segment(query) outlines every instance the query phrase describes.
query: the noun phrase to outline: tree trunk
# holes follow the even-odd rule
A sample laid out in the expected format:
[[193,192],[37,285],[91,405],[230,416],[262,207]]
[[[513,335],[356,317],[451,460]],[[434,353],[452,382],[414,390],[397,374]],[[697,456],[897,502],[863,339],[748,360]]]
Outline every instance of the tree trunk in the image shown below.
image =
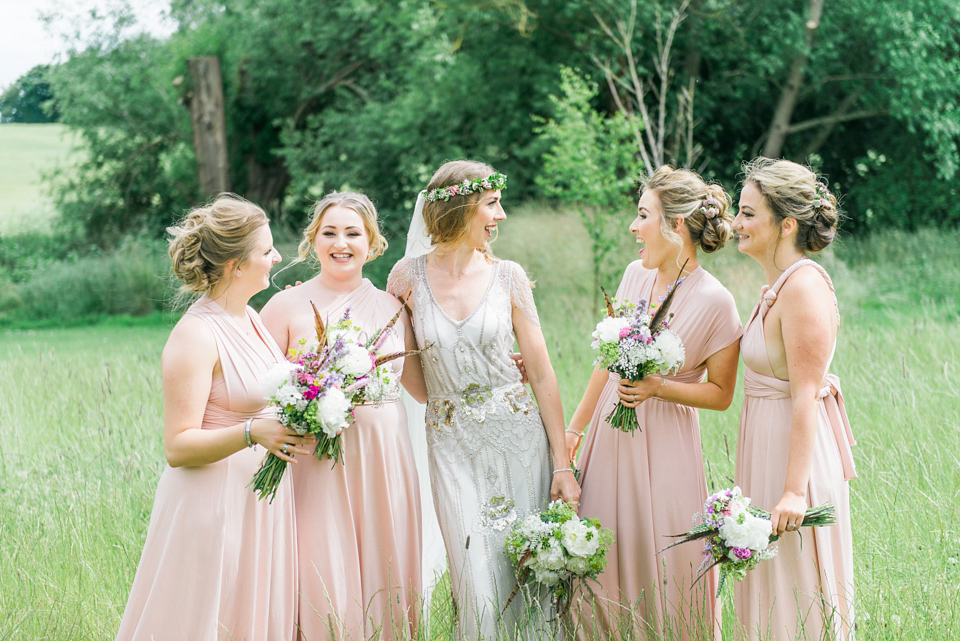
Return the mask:
[[193,127],[195,152],[197,160],[199,185],[204,198],[209,198],[221,192],[229,191],[230,187],[221,67],[218,57],[190,57],[189,67],[193,83],[193,95],[190,101],[191,118]]
[[778,158],[781,154],[803,79],[808,60],[807,52],[812,47],[816,30],[819,25],[825,0],[810,0],[809,12],[811,16],[805,25],[805,42],[804,49],[796,54],[792,61],[786,84],[782,92],[772,120],[762,152],[763,157]]

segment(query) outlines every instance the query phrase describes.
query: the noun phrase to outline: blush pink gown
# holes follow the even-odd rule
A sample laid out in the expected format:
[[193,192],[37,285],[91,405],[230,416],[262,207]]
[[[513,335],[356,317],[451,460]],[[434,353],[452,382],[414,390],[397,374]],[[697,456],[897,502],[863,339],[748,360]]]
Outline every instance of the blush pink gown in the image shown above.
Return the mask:
[[[284,478],[272,503],[258,499],[248,486],[266,453],[261,447],[242,450],[215,463],[193,467],[165,468],[159,481],[144,547],[117,637],[117,641],[257,641],[265,639],[288,640],[293,638],[296,600],[296,542],[292,491],[289,474]],[[231,426],[253,417],[269,415],[258,379],[272,367],[284,360],[281,351],[252,308],[247,310],[259,337],[250,337],[214,302],[203,297],[185,312],[205,320],[216,337],[222,375],[213,382],[201,429],[216,429]],[[260,340],[269,350],[268,360],[252,343]]]
[[[420,490],[403,404],[395,400],[383,404],[358,406],[355,411],[356,421],[341,433],[344,456],[335,466],[328,458],[318,462],[314,456],[300,457],[293,474],[299,548],[300,605],[299,610],[300,639],[307,641],[359,641],[371,638],[386,640],[415,638],[421,593]],[[395,298],[364,280],[361,285],[319,312],[332,325],[349,309],[350,318],[369,334],[386,325],[401,305]],[[384,354],[404,351],[403,326],[398,322],[383,348]],[[404,359],[395,359],[388,364],[399,382]]]
[[[592,639],[629,628],[672,638],[707,638],[714,623],[714,581],[710,573],[691,589],[702,559],[698,545],[677,546],[662,554],[657,553],[673,541],[668,536],[690,530],[692,516],[701,511],[707,495],[697,409],[653,398],[636,408],[640,430],[630,435],[610,426],[605,419],[619,401],[616,391],[619,378],[611,373],[591,420],[579,459],[582,476],[581,516],[597,517],[603,526],[615,530],[615,543],[607,554],[608,565],[593,588],[598,599],[581,607],[575,616],[581,638]],[[672,380],[691,383],[703,381],[708,357],[736,342],[743,333],[733,297],[713,276],[699,267],[687,276],[674,298],[670,311],[675,315],[670,327],[679,335],[685,347],[685,363]],[[649,300],[657,273],[635,261],[627,267],[616,298],[636,301],[641,298]]]
[[[836,526],[799,529],[799,534],[789,532],[777,542],[777,556],[756,566],[735,589],[735,600],[741,638],[780,641],[827,638],[840,641],[853,639],[853,560],[848,481],[856,476],[850,447],[854,443],[836,376],[827,374],[819,395],[818,420],[807,497],[810,506],[831,502],[836,510]],[[767,288],[747,324],[741,345],[745,368],[744,383],[745,398],[740,421],[736,466],[736,482],[756,506],[772,511],[783,494],[792,420],[792,404],[789,381],[775,378],[768,359],[763,330],[763,318],[774,303],[783,284],[796,269],[807,267],[818,269],[833,291],[832,281],[820,265],[804,258],[787,269],[772,287]]]

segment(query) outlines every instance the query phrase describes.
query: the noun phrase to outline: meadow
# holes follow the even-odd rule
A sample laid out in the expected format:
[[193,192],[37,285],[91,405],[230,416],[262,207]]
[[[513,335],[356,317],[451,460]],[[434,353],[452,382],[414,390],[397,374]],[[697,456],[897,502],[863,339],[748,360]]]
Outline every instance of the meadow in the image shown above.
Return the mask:
[[32,231],[46,229],[55,213],[52,203],[44,194],[43,179],[45,174],[68,168],[72,163],[71,149],[73,138],[65,126],[57,124],[33,124],[3,123],[0,127],[0,234],[28,230]]
[[[84,327],[0,330],[0,614],[0,640],[113,640],[142,548],[157,479],[164,467],[159,356],[176,316],[168,313],[137,324],[125,318]],[[960,432],[960,240],[953,234],[929,230],[844,240],[819,258],[835,280],[843,322],[832,370],[839,375],[858,446],[854,450],[859,478],[851,482],[859,640],[960,639]],[[592,358],[588,337],[599,314],[591,287],[588,239],[576,214],[532,202],[510,210],[495,247],[496,254],[522,262],[536,283],[535,294],[568,419],[590,374]],[[732,483],[741,388],[728,411],[701,413],[704,454],[711,489]],[[703,265],[731,289],[745,320],[758,296],[763,277],[756,264],[730,247],[704,258]],[[432,639],[449,638],[449,605],[436,600]],[[636,256],[632,238],[626,233],[614,260],[623,266]],[[732,615],[727,588],[723,639],[732,639]],[[9,211],[3,190],[0,213]],[[282,248],[292,255],[292,242]]]

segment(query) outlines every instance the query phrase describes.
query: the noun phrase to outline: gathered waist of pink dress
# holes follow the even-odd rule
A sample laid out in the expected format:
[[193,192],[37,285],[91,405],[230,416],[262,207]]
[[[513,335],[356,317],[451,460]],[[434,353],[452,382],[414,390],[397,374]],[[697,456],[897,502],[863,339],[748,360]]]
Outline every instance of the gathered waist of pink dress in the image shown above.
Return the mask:
[[[843,467],[845,479],[849,480],[856,477],[855,467],[851,447],[856,444],[849,421],[840,387],[839,379],[836,375],[827,374],[817,396],[823,405],[835,440]],[[746,397],[774,400],[785,400],[791,398],[790,382],[782,379],[761,374],[747,367],[744,373],[744,392]]]
[[[697,383],[702,381],[706,368],[704,367],[698,367],[690,370],[673,375],[662,376],[664,379],[682,383]],[[613,372],[609,372],[609,379],[617,383],[620,379],[620,376]]]
[[232,426],[245,421],[249,418],[277,418],[277,408],[268,406],[254,412],[241,412],[228,409],[211,403],[207,405],[202,419],[201,428],[206,429],[220,429]]

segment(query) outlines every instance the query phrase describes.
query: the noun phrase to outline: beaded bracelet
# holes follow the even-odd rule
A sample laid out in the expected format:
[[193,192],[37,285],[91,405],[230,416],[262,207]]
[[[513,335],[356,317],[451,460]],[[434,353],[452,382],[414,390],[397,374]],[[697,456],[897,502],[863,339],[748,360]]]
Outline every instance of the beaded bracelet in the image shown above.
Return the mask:
[[254,443],[251,436],[251,426],[254,419],[251,417],[246,420],[244,424],[244,434],[247,448],[254,447]]
[[565,431],[566,433],[570,433],[576,435],[580,438],[584,437],[584,433],[578,432],[574,430],[570,429],[566,429]]
[[553,471],[553,475],[556,475],[557,473],[564,472],[573,472],[573,469],[569,467],[565,468],[560,468],[556,469]]

